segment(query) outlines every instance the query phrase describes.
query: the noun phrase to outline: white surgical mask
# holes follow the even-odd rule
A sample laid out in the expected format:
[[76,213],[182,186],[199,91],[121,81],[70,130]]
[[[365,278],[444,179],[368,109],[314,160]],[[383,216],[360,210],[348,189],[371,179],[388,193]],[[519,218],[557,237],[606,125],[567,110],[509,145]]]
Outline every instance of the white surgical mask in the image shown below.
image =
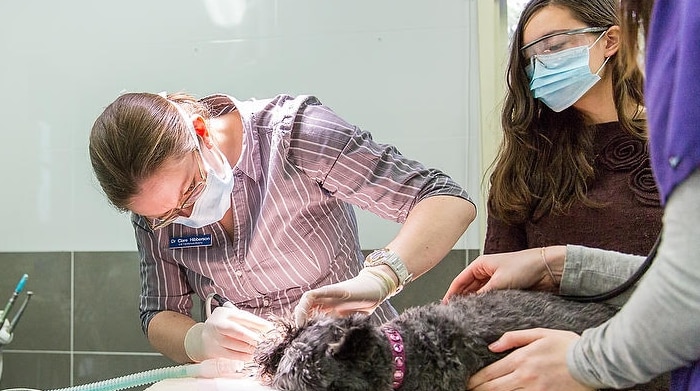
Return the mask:
[[195,202],[189,217],[179,216],[172,222],[185,225],[194,228],[198,228],[212,224],[222,219],[225,214],[231,206],[231,194],[234,183],[234,178],[232,169],[227,159],[219,149],[215,147],[210,150],[212,155],[221,162],[222,167],[219,173],[204,157],[193,125],[184,111],[176,104],[177,108],[187,125],[189,132],[192,136],[202,157],[202,161],[207,175],[205,188]]
[[574,104],[594,85],[601,79],[599,73],[610,58],[608,57],[595,74],[591,72],[589,62],[590,50],[602,37],[606,33],[602,33],[592,45],[575,47],[550,54],[535,55],[525,69],[530,81],[530,89],[534,96],[556,112],[560,112]]

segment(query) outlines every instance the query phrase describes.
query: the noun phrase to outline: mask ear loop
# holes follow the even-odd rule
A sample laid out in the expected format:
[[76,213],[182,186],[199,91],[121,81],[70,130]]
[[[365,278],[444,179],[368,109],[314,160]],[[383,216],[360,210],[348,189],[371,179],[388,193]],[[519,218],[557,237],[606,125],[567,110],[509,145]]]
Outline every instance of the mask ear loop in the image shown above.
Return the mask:
[[195,143],[196,149],[201,152],[199,140],[196,131],[192,122],[188,119],[189,117],[188,115],[180,105],[168,99],[168,103],[169,102],[176,108],[180,115],[182,121],[184,121],[190,135]]
[[589,49],[596,45],[600,40],[608,31],[607,29],[606,31],[602,32],[599,36],[592,44],[588,46]]
[[185,121],[185,124],[195,143],[197,149],[199,150],[199,141],[197,135],[198,134],[194,126],[190,120],[188,120],[188,115],[180,105],[173,101],[169,99],[166,91],[163,91],[157,94],[171,104],[179,113],[182,120]]
[[[188,115],[180,105],[168,99],[168,100],[178,111],[182,120],[184,121],[189,133],[191,136],[195,144],[195,147],[199,152],[201,156],[204,156],[200,143],[198,133],[192,121],[188,119],[189,117]],[[218,147],[212,141],[213,148],[216,152],[213,157],[220,159],[218,163],[224,165],[225,156]],[[203,158],[202,161],[207,169],[211,169],[217,172],[210,162]],[[202,129],[202,138],[207,131],[206,129]]]
[[595,73],[595,75],[599,76],[600,71],[601,71],[606,64],[607,64],[611,57],[605,57],[605,60],[598,69]]
[[[589,52],[590,54],[590,49],[598,43],[602,37],[606,34],[608,30],[607,30],[600,34],[600,35],[589,47],[588,45]],[[598,76],[600,72],[607,63],[610,60],[611,56],[609,57],[605,57],[605,61],[602,64],[594,74]]]

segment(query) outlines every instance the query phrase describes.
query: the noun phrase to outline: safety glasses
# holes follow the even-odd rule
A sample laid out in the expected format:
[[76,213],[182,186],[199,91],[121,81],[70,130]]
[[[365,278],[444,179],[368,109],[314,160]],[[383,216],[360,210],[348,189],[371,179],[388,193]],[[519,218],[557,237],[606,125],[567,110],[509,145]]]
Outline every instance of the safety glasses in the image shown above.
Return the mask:
[[182,196],[181,201],[177,207],[169,211],[160,217],[151,219],[147,219],[149,227],[154,231],[170,225],[177,217],[181,215],[182,211],[192,207],[196,201],[203,192],[206,186],[206,180],[207,176],[201,164],[202,156],[198,149],[193,150],[193,156],[199,169],[199,181],[194,181]]
[[530,59],[534,56],[553,53],[574,47],[585,45],[588,43],[583,34],[592,33],[600,33],[606,31],[610,27],[586,27],[553,33],[541,37],[525,45],[520,49],[526,59]]

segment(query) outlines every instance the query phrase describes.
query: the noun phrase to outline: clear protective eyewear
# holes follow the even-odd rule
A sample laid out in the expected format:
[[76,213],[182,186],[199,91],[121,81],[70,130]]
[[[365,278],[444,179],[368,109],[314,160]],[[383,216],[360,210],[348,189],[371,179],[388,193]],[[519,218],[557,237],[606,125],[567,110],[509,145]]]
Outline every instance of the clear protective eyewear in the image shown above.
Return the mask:
[[588,44],[582,34],[593,33],[599,33],[607,31],[610,27],[588,27],[558,32],[543,36],[525,45],[520,49],[526,59],[529,60],[535,56],[554,53],[567,49]]
[[154,231],[169,225],[180,216],[182,211],[192,207],[196,201],[203,192],[206,186],[206,182],[207,176],[200,162],[202,159],[201,152],[197,149],[193,150],[194,158],[197,164],[200,176],[200,180],[192,183],[182,196],[182,200],[177,207],[172,209],[163,215],[157,218],[147,219],[149,227]]

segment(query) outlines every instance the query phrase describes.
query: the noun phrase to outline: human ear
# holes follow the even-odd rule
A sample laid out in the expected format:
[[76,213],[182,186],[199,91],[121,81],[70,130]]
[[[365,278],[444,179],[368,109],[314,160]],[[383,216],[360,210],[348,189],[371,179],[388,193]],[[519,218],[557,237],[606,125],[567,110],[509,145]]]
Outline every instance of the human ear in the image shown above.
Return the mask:
[[207,148],[212,148],[213,145],[210,134],[207,127],[206,122],[203,117],[199,115],[192,116],[193,125],[195,132],[202,140],[204,144]]
[[617,53],[620,47],[621,34],[621,30],[619,26],[615,25],[609,28],[605,33],[604,39],[605,45],[604,52],[605,57],[607,58]]

